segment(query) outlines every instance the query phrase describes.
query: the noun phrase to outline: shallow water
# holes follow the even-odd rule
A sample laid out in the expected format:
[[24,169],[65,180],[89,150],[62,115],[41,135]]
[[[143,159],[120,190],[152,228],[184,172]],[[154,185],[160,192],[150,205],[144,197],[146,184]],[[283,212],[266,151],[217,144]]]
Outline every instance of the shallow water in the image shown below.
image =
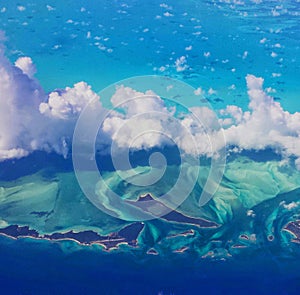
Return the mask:
[[[264,77],[267,86],[277,90],[276,95],[287,110],[292,111],[299,109],[297,96],[300,90],[298,81],[299,65],[299,3],[295,1],[262,1],[258,5],[251,1],[168,1],[162,2],[157,0],[141,4],[137,1],[122,2],[100,1],[67,1],[50,3],[49,1],[27,2],[22,5],[27,9],[19,11],[16,6],[22,6],[21,1],[11,1],[2,6],[7,9],[0,16],[3,29],[8,37],[7,45],[9,57],[14,60],[21,55],[31,56],[38,68],[37,77],[48,91],[83,80],[92,85],[96,92],[104,87],[119,80],[138,75],[149,74],[171,75],[184,80],[196,87],[200,86],[207,90],[211,87],[219,92],[217,96],[225,101],[225,105],[235,103],[242,107],[247,105],[244,76],[249,73]],[[188,71],[176,72],[174,65],[176,58],[187,55]],[[50,5],[55,10],[48,11],[46,5]],[[222,107],[222,103],[217,103],[216,108]],[[227,89],[234,84],[236,89]]]

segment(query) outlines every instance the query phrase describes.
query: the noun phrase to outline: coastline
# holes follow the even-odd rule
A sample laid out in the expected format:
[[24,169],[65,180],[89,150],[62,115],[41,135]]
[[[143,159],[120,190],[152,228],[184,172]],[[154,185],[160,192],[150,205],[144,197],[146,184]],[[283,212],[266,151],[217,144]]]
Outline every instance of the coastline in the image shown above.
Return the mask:
[[180,212],[176,209],[174,209],[168,206],[164,203],[160,201],[159,197],[155,196],[154,195],[150,193],[140,195],[135,202],[130,201],[130,203],[138,207],[138,202],[155,201],[159,203],[162,207],[166,208],[166,211],[170,211],[170,212],[159,218],[168,222],[171,222],[183,224],[187,224],[199,227],[200,228],[217,228],[221,225],[217,223],[206,219],[201,217],[201,218],[192,217],[187,215]]
[[[123,244],[133,247],[137,247],[137,238],[140,233],[144,227],[144,223],[134,223],[126,226],[118,232],[114,232],[106,236],[102,236],[92,231],[86,231],[77,233],[72,230],[64,233],[56,233],[41,235],[35,230],[33,230],[26,226],[11,225],[5,228],[0,229],[0,235],[10,238],[15,240],[23,238],[29,238],[38,240],[59,241],[72,241],[77,243],[77,244],[86,246],[99,245],[103,247],[105,251],[109,251],[118,247]],[[123,230],[127,230],[127,233]]]

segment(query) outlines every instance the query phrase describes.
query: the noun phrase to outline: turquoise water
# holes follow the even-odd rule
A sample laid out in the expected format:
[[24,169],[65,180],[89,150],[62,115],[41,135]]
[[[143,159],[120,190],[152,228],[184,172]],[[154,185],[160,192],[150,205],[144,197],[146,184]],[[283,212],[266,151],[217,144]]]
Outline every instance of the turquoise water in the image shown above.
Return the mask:
[[[20,12],[16,7],[23,4],[17,1],[10,1],[1,5],[7,9],[1,16],[2,29],[6,31],[8,54],[11,60],[15,60],[18,56],[25,55],[32,57],[38,68],[37,77],[48,91],[69,85],[82,80],[88,82],[96,92],[108,85],[122,79],[137,75],[150,74],[167,74],[184,80],[196,87],[200,86],[207,90],[211,87],[219,92],[217,96],[225,100],[225,104],[235,103],[242,107],[246,106],[248,102],[246,94],[244,77],[249,73],[264,77],[267,86],[277,90],[276,95],[281,98],[281,104],[291,112],[300,108],[297,97],[300,89],[298,81],[299,65],[299,3],[295,1],[263,1],[260,5],[248,0],[236,5],[234,1],[173,1],[166,2],[152,1],[142,4],[138,1],[124,2],[98,1],[67,1],[57,2],[41,1],[24,3],[26,10]],[[177,58],[186,55],[190,69],[183,73],[177,73],[171,66]],[[165,72],[155,71],[161,67],[167,67]],[[236,85],[236,91],[228,89],[232,84]],[[55,10],[48,11],[46,5],[51,5]],[[280,73],[281,77],[272,77],[272,73]],[[204,54],[209,52],[210,56],[205,58]],[[163,16],[169,12],[172,16]],[[271,56],[273,51],[277,57]],[[220,102],[216,107],[222,107]]]
[[[0,5],[0,292],[12,294],[202,294],[299,294],[300,188],[300,99],[300,54],[300,1],[249,0],[175,1],[42,1],[2,1]],[[114,108],[95,136],[99,141],[85,150],[83,143],[92,139],[93,120],[78,128],[81,141],[72,144],[73,131],[84,106],[91,98],[98,102],[102,103],[98,116],[109,107]],[[110,240],[119,239],[121,231],[141,220],[142,227],[135,241],[125,238],[114,244]],[[100,240],[83,243],[71,237],[75,233],[96,235]],[[159,79],[146,77],[121,81],[124,85],[133,89],[109,86],[121,80],[140,75],[158,75]],[[24,56],[31,57],[37,71],[33,79],[31,63],[17,59]],[[168,193],[176,184],[182,168],[185,172],[179,189]],[[201,203],[202,195],[208,189],[213,190],[212,197]],[[163,171],[163,178],[147,185],[136,185],[154,179]],[[145,93],[149,84],[161,98]],[[83,159],[82,166],[73,168],[73,159]],[[128,105],[123,101],[133,96],[140,98]],[[157,132],[145,137],[140,135],[156,128]],[[210,177],[210,166],[216,162],[215,173]],[[122,155],[128,151],[129,167]],[[116,143],[116,156],[109,148]],[[179,204],[174,195],[184,197]],[[179,84],[186,91],[176,92]],[[62,239],[52,238],[59,234],[66,236]],[[200,118],[200,123],[194,120],[193,113]],[[33,232],[21,234],[26,227]],[[193,151],[193,141],[200,150]],[[79,154],[74,155],[74,148],[79,147]],[[150,199],[152,205],[142,207]],[[145,178],[151,171],[154,178]],[[207,179],[211,180],[211,186],[206,187]],[[7,230],[15,225],[18,231]],[[150,157],[159,153],[165,157]],[[85,182],[80,183],[80,172]],[[159,116],[150,115],[158,111]]]

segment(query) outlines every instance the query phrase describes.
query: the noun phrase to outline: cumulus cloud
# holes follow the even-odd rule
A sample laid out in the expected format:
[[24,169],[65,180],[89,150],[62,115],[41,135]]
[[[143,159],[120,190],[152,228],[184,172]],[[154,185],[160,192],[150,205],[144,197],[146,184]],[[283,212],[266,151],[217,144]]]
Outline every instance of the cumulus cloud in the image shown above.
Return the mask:
[[151,90],[146,91],[145,93],[139,92],[129,87],[125,87],[122,85],[117,88],[115,94],[111,97],[111,101],[114,107],[117,107],[126,109],[127,118],[140,113],[155,111],[160,111],[167,112],[167,108],[165,106],[164,101]]
[[[138,92],[129,87],[119,86],[111,99],[115,111],[104,120],[102,131],[108,135],[120,149],[129,147],[135,149],[145,149],[155,147],[161,147],[165,145],[172,145],[176,144],[181,151],[190,154],[212,155],[217,149],[213,149],[211,135],[215,132],[220,131],[220,126],[214,111],[207,107],[194,107],[189,109],[189,112],[181,112],[175,116],[176,110],[174,106],[167,106],[165,101],[150,90],[144,93]],[[123,113],[117,110],[123,109]],[[221,148],[221,144],[217,145]]]
[[229,114],[235,119],[235,123],[228,128],[224,130],[225,137],[228,144],[237,146],[242,149],[254,149],[259,150],[267,148],[272,148],[276,151],[281,152],[283,155],[290,156],[300,157],[300,113],[297,112],[293,114],[283,110],[279,102],[274,101],[274,99],[266,94],[263,89],[263,84],[264,80],[251,75],[247,75],[246,79],[250,101],[249,106],[249,111],[242,112],[235,106],[230,106],[225,110],[220,111],[224,114]]
[[[197,107],[191,108],[189,113],[183,113],[170,106],[162,99],[150,90],[143,93],[122,85],[117,88],[111,99],[114,110],[107,116],[100,130],[106,139],[113,140],[121,148],[131,147],[138,149],[149,148],[174,143],[178,144],[180,149],[188,153],[199,153],[205,155],[209,155],[223,148],[225,144],[223,135],[228,146],[233,147],[232,151],[248,150],[252,149],[259,150],[271,148],[286,157],[292,156],[296,158],[295,164],[300,170],[300,113],[291,114],[283,109],[281,105],[263,90],[264,78],[247,75],[246,80],[248,91],[249,101],[248,110],[244,111],[236,105],[230,105],[218,112],[220,119],[218,120],[213,111],[206,107]],[[90,101],[98,101],[98,107],[102,107],[99,96],[84,82],[77,83],[72,87],[56,90],[47,94],[34,77],[36,69],[30,57],[19,58],[14,65],[10,63],[4,55],[4,49],[0,47],[0,160],[23,157],[36,150],[54,151],[60,154],[66,155],[70,149],[74,128],[78,117],[85,106]],[[176,62],[177,69],[181,70],[187,67],[185,57],[181,57]],[[203,89],[199,88],[195,91],[195,95],[200,95]],[[195,149],[195,141],[198,147]]]
[[0,49],[0,143],[1,157],[6,158],[24,156],[30,148],[31,143],[36,137],[35,131],[39,128],[40,125],[35,126],[35,118],[39,117],[38,105],[44,97],[44,93],[40,86],[19,68],[10,64],[4,55],[3,49]]
[[[181,124],[192,136],[194,140],[198,145],[198,152],[202,154],[208,155],[224,147],[223,135],[225,138],[227,146],[235,147],[232,151],[249,150],[262,150],[270,148],[286,157],[296,157],[295,165],[300,166],[300,113],[291,114],[283,109],[279,102],[277,102],[263,90],[264,79],[251,75],[247,75],[246,80],[248,91],[249,101],[248,110],[243,111],[240,107],[234,105],[230,105],[219,111],[220,119],[218,122],[214,113],[211,109],[204,107],[195,107],[190,109],[191,113],[182,115],[181,120]],[[136,96],[145,98],[136,100],[127,104],[127,108],[123,117],[119,115],[111,117],[105,122],[104,131],[109,133],[121,146],[125,146],[133,138],[148,128],[148,130],[155,129],[160,131],[171,138],[178,138],[177,142],[184,151],[188,153],[195,153],[192,141],[186,137],[186,133],[167,122],[166,118],[162,116],[160,121],[156,118],[148,116],[143,116],[143,120],[139,119],[130,119],[138,114],[150,112],[153,110],[173,116],[172,112],[165,106],[163,100],[148,91],[148,95],[154,95],[148,101],[146,93],[139,93],[129,88],[120,87],[112,98],[112,101],[115,106],[123,100]],[[138,142],[135,148],[148,147],[164,144],[163,137],[159,135],[154,135],[151,137],[141,137]],[[116,132],[125,125],[121,133]]]
[[297,202],[292,202],[287,204],[285,203],[287,202],[283,201],[279,204],[281,205],[286,209],[289,211],[290,211],[298,207],[299,205],[299,203]]
[[194,92],[195,95],[199,96],[204,94],[205,93],[204,90],[200,87],[198,87]]
[[230,116],[232,120],[230,120],[230,122],[238,124],[241,123],[241,122],[243,118],[243,112],[241,108],[237,106],[233,105],[229,105],[224,109],[220,110],[220,114],[223,116],[227,116],[226,115]]
[[169,133],[173,128],[171,123],[168,118],[173,117],[174,111],[172,108],[167,108],[164,101],[151,90],[146,91],[145,93],[139,92],[129,87],[125,87],[122,85],[117,88],[115,93],[111,99],[112,104],[116,110],[121,109],[126,112],[119,112],[115,111],[103,122],[103,131],[109,135],[117,144],[121,148],[125,148],[129,146],[136,149],[149,148],[165,144],[168,140],[167,138],[173,138],[176,132]]
[[15,66],[21,69],[23,73],[27,75],[28,77],[33,78],[33,77],[36,72],[36,68],[32,61],[33,60],[29,57],[21,57],[15,62]]
[[188,69],[187,60],[185,56],[180,56],[182,57],[177,58],[175,62],[176,71],[179,72],[180,72],[184,71]]
[[63,90],[54,91],[49,94],[47,102],[42,102],[39,106],[39,111],[49,117],[59,119],[65,120],[76,119],[84,107],[89,101],[94,100],[100,99],[98,95],[91,90],[91,87],[84,82],[80,82],[75,84],[73,88],[67,87]]
[[80,112],[86,103],[91,99],[99,98],[90,88],[86,83],[82,82],[74,85],[74,87],[55,91],[47,95],[38,82],[33,76],[35,72],[35,67],[31,59],[27,57],[19,58],[13,66],[4,55],[4,49],[2,46],[0,49],[0,160],[23,157],[35,150],[55,151],[60,154],[66,155],[69,149],[76,120]]

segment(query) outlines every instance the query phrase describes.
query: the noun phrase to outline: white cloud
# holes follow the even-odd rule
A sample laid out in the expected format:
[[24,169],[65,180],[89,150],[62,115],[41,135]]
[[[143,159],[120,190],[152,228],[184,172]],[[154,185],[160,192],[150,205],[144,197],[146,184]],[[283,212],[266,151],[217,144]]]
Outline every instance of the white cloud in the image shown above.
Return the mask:
[[33,78],[33,77],[36,72],[36,68],[32,61],[33,60],[29,57],[21,57],[15,62],[15,66],[21,69],[25,75],[26,74],[29,78]]
[[248,51],[244,51],[242,58],[245,59],[246,59],[248,55]]
[[199,96],[204,94],[205,93],[204,90],[200,87],[198,87],[194,92],[195,95]]
[[73,118],[77,118],[80,113],[86,104],[91,100],[96,100],[100,97],[92,91],[90,86],[84,82],[80,82],[75,84],[73,88],[67,87],[63,90],[51,92],[48,97],[48,102],[43,102],[39,105],[39,109],[41,113],[46,115],[49,117],[66,120],[69,120]]
[[11,149],[7,150],[0,150],[0,160],[3,160],[15,158],[18,159],[26,156],[30,153],[29,152],[23,149]]
[[256,216],[254,211],[252,210],[248,210],[246,213],[247,216],[250,217],[255,217]]
[[157,118],[150,115],[149,116],[145,114],[146,115],[141,116],[133,117],[129,119],[113,116],[105,120],[103,126],[103,131],[109,134],[111,137],[117,144],[119,148],[125,148],[129,147],[137,149],[151,148],[156,146],[160,146],[166,143],[166,136],[168,132],[164,125],[165,121]]
[[187,61],[185,56],[181,56],[181,57],[176,59],[175,64],[176,70],[177,72],[181,72],[187,70],[188,68]]
[[109,135],[117,144],[120,148],[124,148],[130,146],[137,149],[144,148],[150,148],[156,146],[160,146],[166,143],[166,134],[172,138],[175,133],[171,134],[166,131],[170,129],[170,123],[167,119],[173,116],[173,109],[169,110],[162,99],[150,90],[144,93],[136,91],[133,89],[122,85],[117,88],[115,94],[112,96],[111,101],[116,110],[123,109],[125,113],[115,111],[103,122],[103,131]]
[[24,74],[20,68],[11,65],[4,55],[3,50],[0,49],[0,130],[0,146],[1,154],[6,155],[5,157],[18,153],[25,145],[29,145],[34,136],[32,130],[34,118],[39,115],[38,108],[39,102],[44,98],[44,94],[40,86],[33,80],[25,74]]
[[122,85],[117,88],[115,94],[111,97],[111,101],[114,107],[125,108],[126,110],[126,117],[128,118],[133,116],[137,114],[154,111],[164,112],[166,113],[168,112],[162,99],[153,92],[154,91],[149,90],[144,93],[135,90],[129,87],[126,87]]
[[212,88],[209,88],[208,93],[210,95],[216,94],[218,92]]
[[46,7],[48,11],[52,11],[56,9],[50,5],[46,5]]
[[224,116],[228,115],[232,118],[233,118],[235,123],[238,124],[242,121],[243,116],[243,112],[242,109],[234,105],[229,105],[225,108],[227,109],[222,109],[220,112],[221,115]]
[[281,73],[272,73],[272,77],[277,78],[275,77],[280,77],[281,75]]
[[295,164],[298,170],[300,170],[300,157],[295,160]]
[[164,3],[161,3],[159,6],[166,9],[172,10],[172,7]]
[[268,87],[265,89],[267,93],[276,93],[277,92],[276,89],[275,89],[271,87]]
[[297,202],[292,202],[287,204],[285,203],[287,202],[283,201],[279,204],[282,205],[285,209],[289,210],[289,211],[294,209],[298,207],[299,205],[299,203]]
[[[279,102],[277,102],[263,90],[264,79],[247,74],[246,81],[248,90],[249,102],[248,110],[244,111],[236,105],[228,106],[219,112],[221,117],[220,121],[223,128],[220,128],[219,122],[211,109],[204,107],[196,107],[189,109],[193,114],[180,114],[180,123],[174,119],[175,108],[166,106],[165,101],[150,90],[143,93],[122,85],[118,87],[111,98],[111,102],[115,109],[106,119],[103,124],[103,132],[121,147],[131,146],[138,149],[164,145],[170,143],[168,137],[176,141],[180,148],[188,153],[198,153],[210,155],[213,150],[224,148],[223,133],[228,146],[233,146],[233,150],[252,149],[259,150],[271,148],[285,157],[292,156],[296,158],[296,165],[300,170],[300,113],[291,114],[283,109]],[[27,57],[22,57],[13,65],[5,58],[3,48],[0,48],[0,160],[25,156],[35,150],[53,151],[65,155],[69,149],[76,121],[84,106],[91,100],[96,101],[101,106],[98,95],[92,91],[91,87],[84,82],[75,83],[74,87],[69,87],[46,94],[34,77],[35,69],[31,59]],[[186,67],[186,58],[182,56],[178,60],[177,68]],[[195,95],[202,94],[202,88],[195,89]],[[198,152],[192,141],[198,142]],[[215,91],[211,89],[207,92],[211,95]],[[272,93],[271,89],[266,88],[267,92]],[[194,119],[196,115],[200,122]],[[144,131],[154,130],[154,133]]]
[[27,8],[21,5],[20,5],[16,7],[18,8],[17,9],[20,11],[25,11],[26,9]]
[[[263,79],[248,74],[246,78],[250,101],[249,106],[249,111],[242,113],[239,110],[239,119],[235,124],[224,130],[226,140],[229,145],[235,145],[243,149],[254,149],[259,150],[267,148],[272,148],[277,151],[282,153],[283,155],[300,157],[300,113],[291,114],[288,112],[283,110],[279,102],[275,102],[273,98],[267,95],[263,90]],[[236,116],[236,112],[232,112],[232,117]]]
[[264,38],[260,40],[260,43],[263,44],[267,41],[267,38]]
[[26,57],[19,58],[13,66],[4,55],[4,49],[0,47],[0,160],[23,157],[36,150],[54,151],[61,154],[66,154],[70,145],[73,132],[77,117],[82,109],[89,99],[99,98],[90,88],[87,84],[82,82],[75,84],[74,88],[67,88],[63,90],[52,92],[47,96],[37,80],[33,78],[35,67],[30,58]]
[[166,12],[162,14],[166,17],[170,17],[174,16],[174,15],[167,11],[168,12]]
[[271,53],[271,57],[273,57],[273,58],[277,57],[277,53],[273,52]]
[[273,8],[271,12],[273,17],[274,15],[275,17],[280,16],[280,13],[274,9]]

